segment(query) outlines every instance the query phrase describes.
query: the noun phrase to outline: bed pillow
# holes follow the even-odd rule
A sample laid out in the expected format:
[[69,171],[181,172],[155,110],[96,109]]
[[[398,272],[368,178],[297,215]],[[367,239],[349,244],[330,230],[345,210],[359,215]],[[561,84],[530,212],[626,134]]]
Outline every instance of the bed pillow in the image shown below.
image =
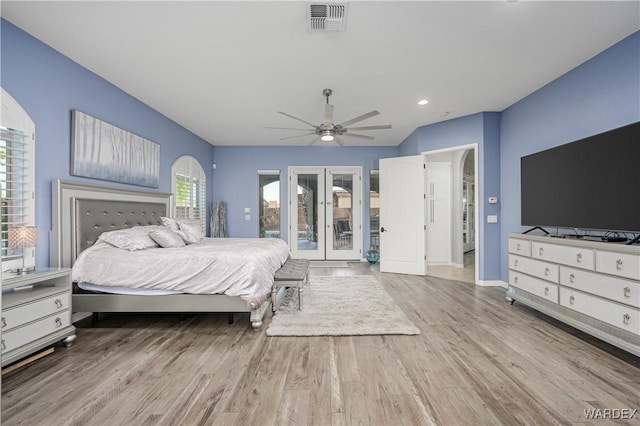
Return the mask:
[[205,237],[201,227],[199,221],[194,219],[186,219],[179,221],[180,230],[190,234],[197,238],[198,241]]
[[160,228],[150,232],[149,237],[155,241],[160,247],[165,248],[172,248],[183,247],[185,246],[185,242],[182,237],[175,232],[167,228]]
[[185,244],[195,244],[200,242],[200,238],[188,232],[180,230],[181,231],[175,231],[175,233],[181,237]]
[[166,217],[160,217],[161,221],[163,225],[173,231],[177,231],[179,230],[179,226],[178,222],[174,219]]
[[108,243],[116,247],[130,251],[142,250],[148,248],[157,247],[156,242],[148,235],[150,231],[161,228],[157,226],[135,226],[135,227],[114,231],[103,232],[98,238],[98,239]]

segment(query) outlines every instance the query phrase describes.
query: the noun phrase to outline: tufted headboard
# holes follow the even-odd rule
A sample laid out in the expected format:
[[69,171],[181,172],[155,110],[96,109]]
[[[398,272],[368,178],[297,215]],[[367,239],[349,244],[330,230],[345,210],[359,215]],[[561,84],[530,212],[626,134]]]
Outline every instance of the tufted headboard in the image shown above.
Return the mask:
[[168,193],[125,189],[56,179],[52,183],[52,227],[49,239],[50,247],[50,258],[49,262],[51,267],[62,266],[71,267],[79,253],[94,243],[102,232],[139,225],[160,224],[160,216],[167,216],[171,209],[172,194]]
[[103,232],[116,230],[141,225],[162,225],[160,218],[167,215],[166,205],[156,203],[115,201],[75,199],[75,227],[76,243],[75,248],[76,256],[88,247],[92,246]]

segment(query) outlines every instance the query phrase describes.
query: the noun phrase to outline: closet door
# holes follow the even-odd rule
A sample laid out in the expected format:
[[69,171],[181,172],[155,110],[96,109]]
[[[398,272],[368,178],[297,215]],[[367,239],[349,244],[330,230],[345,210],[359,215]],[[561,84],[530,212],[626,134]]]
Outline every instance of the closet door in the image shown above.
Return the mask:
[[289,169],[289,178],[290,182],[289,195],[289,244],[293,258],[302,258],[314,260],[325,260],[325,254],[325,168],[307,168],[299,167]]
[[362,218],[361,187],[361,167],[332,167],[326,169],[326,222],[325,226],[326,234],[326,260],[358,260],[362,258],[362,230],[361,222]]

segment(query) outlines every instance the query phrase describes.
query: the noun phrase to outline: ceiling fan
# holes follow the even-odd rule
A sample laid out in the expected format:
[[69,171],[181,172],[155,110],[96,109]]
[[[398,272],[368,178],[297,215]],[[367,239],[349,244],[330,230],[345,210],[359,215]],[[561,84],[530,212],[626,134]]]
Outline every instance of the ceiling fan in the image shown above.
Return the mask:
[[392,125],[378,125],[359,127],[347,127],[349,126],[380,114],[377,110],[374,110],[338,124],[333,124],[333,106],[329,102],[329,98],[332,94],[332,89],[324,89],[322,93],[326,98],[324,120],[320,125],[316,125],[310,122],[279,110],[278,113],[311,126],[309,129],[274,127],[264,127],[270,129],[295,130],[305,130],[309,132],[304,134],[278,139],[285,140],[314,134],[318,136],[309,144],[313,144],[320,140],[327,142],[334,141],[340,145],[344,143],[336,136],[346,136],[363,139],[374,140],[375,138],[371,136],[355,133],[351,131],[362,131],[386,129],[391,129]]

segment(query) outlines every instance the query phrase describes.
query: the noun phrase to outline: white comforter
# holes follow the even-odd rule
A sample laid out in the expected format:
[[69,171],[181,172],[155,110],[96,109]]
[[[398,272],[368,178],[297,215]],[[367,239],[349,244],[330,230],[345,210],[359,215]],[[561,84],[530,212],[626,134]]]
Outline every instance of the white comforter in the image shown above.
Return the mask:
[[247,302],[249,310],[257,309],[270,295],[275,272],[282,266],[289,256],[289,248],[283,240],[272,238],[251,239],[231,238],[205,238],[199,243],[179,248],[153,248],[136,251],[123,250],[101,241],[81,253],[74,264],[72,271],[73,282],[110,286],[127,287],[141,289],[170,290],[193,294],[225,294],[231,296],[238,296]]

